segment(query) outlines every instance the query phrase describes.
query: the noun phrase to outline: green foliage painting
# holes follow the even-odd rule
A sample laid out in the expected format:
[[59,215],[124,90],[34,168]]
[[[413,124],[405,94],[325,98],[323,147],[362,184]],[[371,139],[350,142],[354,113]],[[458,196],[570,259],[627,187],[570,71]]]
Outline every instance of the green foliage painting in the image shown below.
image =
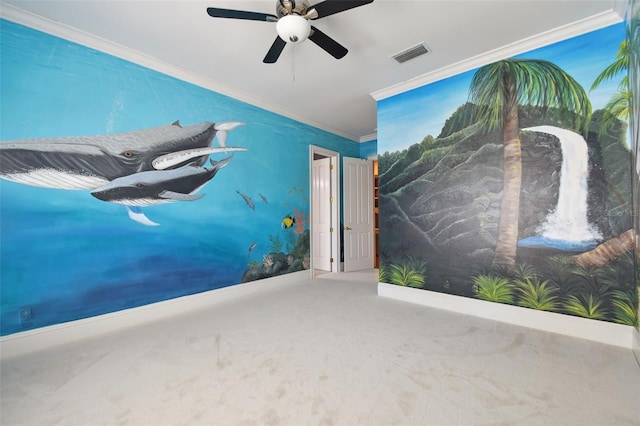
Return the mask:
[[493,63],[380,101],[378,107],[379,190],[381,267],[380,280],[388,283],[575,316],[630,325],[638,325],[638,294],[633,239],[634,205],[632,201],[631,144],[629,137],[629,82],[627,76],[632,49],[622,23]]

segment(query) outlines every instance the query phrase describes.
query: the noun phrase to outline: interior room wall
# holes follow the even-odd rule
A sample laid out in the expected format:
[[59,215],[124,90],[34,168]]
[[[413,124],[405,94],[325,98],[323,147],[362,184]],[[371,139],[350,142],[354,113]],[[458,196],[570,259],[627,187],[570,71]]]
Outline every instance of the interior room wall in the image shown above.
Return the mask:
[[[629,122],[630,136],[634,153],[632,166],[633,188],[633,213],[635,235],[636,265],[636,285],[640,289],[640,124],[639,120],[640,106],[640,0],[630,0],[627,18],[627,41],[630,47],[629,52],[629,98],[632,102],[629,106]],[[635,347],[636,356],[640,363],[640,327],[637,323],[635,328],[638,332]],[[640,309],[640,303],[636,306]],[[640,297],[640,290],[638,296]]]
[[[0,26],[1,105],[0,154],[3,159],[0,180],[1,239],[0,249],[1,335],[11,334],[299,271],[309,269],[309,145],[319,146],[353,158],[361,155],[358,143],[101,52],[2,19]],[[205,139],[200,148],[213,148],[184,162],[169,162],[159,170],[151,162],[167,153],[185,152],[197,138]]]
[[370,140],[372,141],[362,142],[360,144],[360,158],[371,158],[376,156],[377,154],[377,140]]
[[[379,169],[381,282],[482,300],[627,325],[637,325],[637,287],[634,279],[632,178],[630,174],[631,144],[627,133],[628,117],[614,113],[610,102],[619,95],[627,69],[607,74],[608,67],[619,59],[626,38],[624,22],[533,50],[378,101],[378,149]],[[506,76],[536,75],[530,87],[521,80],[513,86],[502,85]],[[521,104],[507,115],[508,101],[499,94],[511,91]],[[537,96],[550,86],[548,77],[566,87],[545,97]],[[491,105],[491,98],[504,107],[494,113],[477,105]],[[543,103],[543,99],[560,99],[563,104]]]

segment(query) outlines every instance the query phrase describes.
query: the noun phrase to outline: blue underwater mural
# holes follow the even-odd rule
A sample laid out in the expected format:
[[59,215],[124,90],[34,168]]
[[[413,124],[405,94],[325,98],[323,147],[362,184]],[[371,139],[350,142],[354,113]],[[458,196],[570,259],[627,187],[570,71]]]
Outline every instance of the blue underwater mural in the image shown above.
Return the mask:
[[630,325],[638,325],[638,285],[635,281],[636,263],[633,252],[633,217],[639,213],[631,198],[631,145],[628,129],[628,109],[620,108],[630,93],[625,83],[628,63],[625,25],[621,23],[512,57],[378,101],[378,122],[381,282]]
[[[177,121],[172,124],[150,129],[100,136],[31,139],[6,141],[0,145],[0,178],[27,185],[46,188],[77,190],[89,190],[94,197],[103,201],[125,205],[130,218],[144,225],[157,226],[142,213],[140,207],[183,201],[195,201],[205,195],[196,193],[224,167],[231,161],[232,155],[220,161],[209,160],[212,168],[202,167],[211,154],[232,151],[247,151],[243,148],[226,146],[227,131],[243,123],[215,123],[207,122],[184,126]],[[214,137],[218,138],[219,148],[210,146]]]
[[377,156],[377,140],[370,140],[372,141],[362,142],[360,144],[360,158],[368,159]]
[[357,143],[197,86],[71,42],[3,20],[0,24],[0,81],[2,126],[0,130],[0,287],[2,335],[70,321],[309,268],[309,145],[313,144],[357,158],[360,152]]

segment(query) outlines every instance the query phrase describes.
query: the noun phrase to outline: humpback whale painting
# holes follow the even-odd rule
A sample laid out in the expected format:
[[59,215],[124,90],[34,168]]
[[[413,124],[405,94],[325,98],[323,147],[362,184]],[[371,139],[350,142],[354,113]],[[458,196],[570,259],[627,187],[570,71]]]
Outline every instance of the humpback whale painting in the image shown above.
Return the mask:
[[214,177],[218,170],[230,163],[232,156],[219,162],[210,161],[213,167],[209,169],[192,165],[186,165],[176,169],[157,171],[149,171],[141,172],[115,179],[107,184],[97,188],[90,193],[95,197],[104,201],[131,206],[141,206],[161,204],[179,201],[194,201],[205,196],[195,193]]
[[[0,335],[8,335],[129,309],[310,269],[309,192],[309,149],[310,143],[352,157],[360,156],[359,143],[153,69],[0,18],[0,206]],[[299,211],[294,227],[281,229],[282,216]],[[262,200],[250,209],[238,190],[250,200]],[[28,321],[20,313],[29,311]]]
[[145,225],[154,226],[159,225],[149,220],[138,207],[170,203],[178,201],[194,201],[202,198],[205,194],[196,194],[201,188],[215,176],[219,169],[223,168],[230,162],[232,157],[228,157],[220,162],[210,160],[212,168],[208,169],[191,164],[180,167],[176,169],[153,171],[145,171],[118,178],[106,184],[91,191],[91,195],[101,200],[127,206],[130,218]]
[[[90,190],[95,197],[102,200],[129,206],[145,206],[177,201],[190,201],[201,198],[192,194],[212,179],[219,169],[227,165],[231,157],[219,162],[212,162],[213,168],[193,172],[204,164],[210,154],[231,151],[245,151],[246,148],[226,146],[227,131],[243,124],[238,122],[217,123],[205,122],[184,126],[177,121],[169,125],[123,133],[108,135],[12,140],[0,144],[0,178],[19,183],[38,187],[73,190]],[[158,225],[151,221],[138,209],[135,215],[129,214],[131,218],[144,225]],[[171,190],[177,184],[187,192],[179,194]],[[219,141],[220,147],[210,146],[215,136]],[[152,197],[149,188],[156,192]],[[152,182],[153,186],[142,183]],[[126,199],[127,194],[134,195]]]

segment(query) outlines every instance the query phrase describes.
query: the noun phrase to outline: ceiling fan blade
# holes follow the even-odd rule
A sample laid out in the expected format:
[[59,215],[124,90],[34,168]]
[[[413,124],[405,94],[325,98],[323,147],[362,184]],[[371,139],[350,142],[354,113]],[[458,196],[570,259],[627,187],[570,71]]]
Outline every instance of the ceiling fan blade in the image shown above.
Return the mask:
[[326,0],[311,7],[317,11],[318,17],[312,19],[317,19],[348,10],[374,2],[371,0]]
[[346,48],[327,35],[316,28],[312,26],[312,31],[309,37],[310,40],[330,54],[336,59],[340,59],[345,56],[349,52]]
[[248,20],[263,21],[272,22],[276,22],[278,18],[274,15],[256,12],[252,12],[239,10],[224,9],[209,7],[206,12],[212,17],[219,18],[226,18]]
[[281,53],[286,45],[286,42],[278,36],[277,36],[268,52],[263,60],[264,63],[275,63],[278,59]]

